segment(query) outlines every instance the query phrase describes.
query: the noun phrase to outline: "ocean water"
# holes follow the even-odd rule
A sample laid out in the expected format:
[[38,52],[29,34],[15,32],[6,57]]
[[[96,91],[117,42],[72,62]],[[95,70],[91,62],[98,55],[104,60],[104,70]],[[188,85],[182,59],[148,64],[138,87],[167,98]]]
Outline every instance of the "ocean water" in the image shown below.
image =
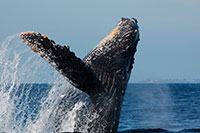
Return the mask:
[[[0,46],[0,132],[15,133],[39,133],[52,132],[49,128],[53,123],[49,117],[56,106],[57,100],[64,96],[70,96],[65,100],[69,101],[69,106],[73,105],[68,113],[64,122],[61,126],[62,131],[72,132],[74,127],[73,127],[77,113],[80,108],[85,108],[87,104],[83,99],[85,99],[83,93],[77,89],[75,89],[67,82],[47,63],[36,54],[35,54],[19,40],[19,34],[14,34],[3,41]],[[161,133],[168,132],[200,132],[200,84],[129,84],[126,91],[122,107],[118,132],[157,132]],[[72,97],[83,97],[74,102]]]
[[[175,132],[188,129],[192,130],[191,132],[195,129],[200,129],[200,84],[190,84],[184,83],[176,84],[129,84],[124,99],[121,114],[120,122],[118,131],[123,131],[141,129],[162,129]],[[200,130],[194,130],[199,132]],[[190,131],[186,131],[184,132],[188,132]]]
[[[200,129],[200,84],[129,84],[124,98],[120,119],[118,131],[128,132],[137,132],[141,130],[143,132],[147,132],[151,129],[157,129],[151,132],[170,131],[176,132],[186,130],[184,129],[195,131],[195,129]],[[11,99],[14,98],[15,106],[12,106],[11,110],[15,110],[13,116],[6,116],[12,118],[12,121],[15,121],[14,125],[10,131],[15,132],[22,132],[27,124],[34,124],[29,121],[34,121],[36,120],[41,109],[42,102],[48,95],[53,85],[49,84],[20,84],[17,89],[13,89],[10,95]],[[4,104],[0,104],[0,108],[3,108]],[[9,124],[2,122],[1,120],[1,124]],[[3,117],[3,112],[0,116]],[[2,125],[0,126],[5,129]],[[6,111],[10,112],[9,110]]]

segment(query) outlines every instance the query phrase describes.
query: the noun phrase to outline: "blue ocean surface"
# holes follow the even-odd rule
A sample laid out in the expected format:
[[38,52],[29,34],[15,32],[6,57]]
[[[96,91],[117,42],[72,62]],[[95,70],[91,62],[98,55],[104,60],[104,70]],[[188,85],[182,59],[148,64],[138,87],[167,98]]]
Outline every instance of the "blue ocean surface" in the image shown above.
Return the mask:
[[[129,84],[126,91],[122,107],[119,126],[118,131],[121,132],[180,132],[200,132],[200,84]],[[21,119],[21,117],[24,117],[23,121],[21,124],[25,125],[28,118],[32,120],[36,119],[37,114],[41,107],[42,100],[46,98],[48,93],[53,86],[49,84],[21,84],[17,90],[13,89],[9,96],[14,98],[16,108],[15,112],[17,115],[16,119]],[[26,110],[22,112],[22,110]]]
[[[148,131],[163,132],[171,131],[176,132],[180,131],[183,132],[200,132],[200,84],[189,84],[183,83],[185,84],[179,83],[181,84],[129,84],[124,98],[121,114],[120,122],[118,130],[121,131],[126,131],[131,130],[137,132],[141,131],[142,132]],[[148,130],[150,129],[157,129],[155,130]]]

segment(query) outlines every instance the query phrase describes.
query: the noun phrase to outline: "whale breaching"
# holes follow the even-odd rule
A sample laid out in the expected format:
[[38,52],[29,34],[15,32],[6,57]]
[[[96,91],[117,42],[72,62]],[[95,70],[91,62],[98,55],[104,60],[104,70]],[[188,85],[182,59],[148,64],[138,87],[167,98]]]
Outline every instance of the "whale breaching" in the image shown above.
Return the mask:
[[[134,62],[134,57],[139,39],[139,30],[136,18],[121,18],[116,28],[107,36],[93,49],[87,54],[83,60],[79,58],[70,50],[69,46],[62,46],[57,44],[52,40],[49,39],[47,35],[41,35],[40,33],[32,32],[24,32],[19,35],[27,45],[35,52],[36,52],[50,64],[73,86],[88,94],[91,101],[91,104],[89,109],[92,117],[92,114],[96,114],[96,118],[88,120],[87,124],[88,128],[85,132],[116,132],[118,127],[120,114],[123,98],[131,72]],[[54,117],[54,123],[51,128],[52,128],[54,132],[61,132],[60,126],[64,117],[58,114],[60,110],[64,111],[67,110],[67,106],[62,106],[66,104],[65,98],[70,96],[64,95],[55,109],[52,113]],[[83,132],[82,130],[85,125],[79,123],[83,123],[87,120],[82,119],[83,115],[79,115],[74,130],[76,132]]]

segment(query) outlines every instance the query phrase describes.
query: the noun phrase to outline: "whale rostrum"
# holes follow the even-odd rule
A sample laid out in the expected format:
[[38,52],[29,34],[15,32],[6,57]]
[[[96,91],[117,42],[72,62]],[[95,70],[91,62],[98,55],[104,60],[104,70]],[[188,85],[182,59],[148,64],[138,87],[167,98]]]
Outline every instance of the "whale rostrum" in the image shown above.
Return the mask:
[[[93,49],[87,54],[83,60],[77,57],[76,57],[75,53],[70,50],[69,46],[62,46],[57,44],[52,40],[49,39],[47,35],[41,35],[40,33],[32,32],[23,32],[20,36],[27,45],[35,52],[36,52],[57,70],[70,84],[84,92],[88,94],[90,98],[93,105],[92,109],[97,113],[99,117],[92,121],[91,127],[86,132],[95,132],[95,130],[98,132],[116,132],[118,127],[120,114],[123,98],[129,79],[134,62],[134,57],[139,39],[139,30],[136,18],[121,18],[116,28],[107,36]],[[74,130],[81,132],[79,129]],[[59,129],[55,131],[59,131]]]

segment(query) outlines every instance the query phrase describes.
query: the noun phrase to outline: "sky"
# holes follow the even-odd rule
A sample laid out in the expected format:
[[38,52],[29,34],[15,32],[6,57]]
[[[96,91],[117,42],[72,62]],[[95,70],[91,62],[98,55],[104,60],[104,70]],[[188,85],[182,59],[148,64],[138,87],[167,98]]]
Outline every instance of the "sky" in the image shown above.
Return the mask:
[[137,18],[140,29],[140,40],[135,57],[135,62],[131,77],[129,82],[139,82],[149,80],[180,79],[200,79],[200,1],[198,0],[117,0],[103,0],[99,1],[89,0],[82,1],[74,0],[20,0],[16,1],[10,0],[0,0],[0,42],[2,42],[7,36],[24,31],[34,31],[47,34],[49,38],[54,40],[61,45],[70,45],[70,49],[75,52],[78,57],[82,58],[108,34],[117,26],[117,24],[121,17]]

